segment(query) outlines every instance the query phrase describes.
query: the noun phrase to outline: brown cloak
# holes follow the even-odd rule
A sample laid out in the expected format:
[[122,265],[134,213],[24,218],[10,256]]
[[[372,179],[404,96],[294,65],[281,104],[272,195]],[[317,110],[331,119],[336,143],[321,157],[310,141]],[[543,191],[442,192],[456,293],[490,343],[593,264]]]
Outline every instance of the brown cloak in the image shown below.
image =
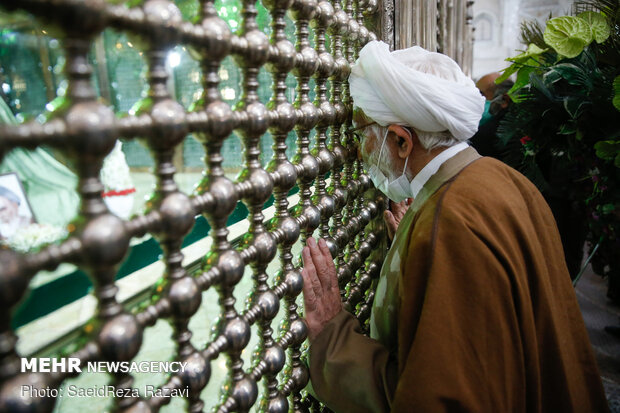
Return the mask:
[[357,320],[344,311],[334,318],[310,345],[310,371],[313,389],[321,400],[338,413],[371,412],[607,412],[608,408],[595,361],[564,260],[560,238],[552,214],[540,193],[524,176],[493,158],[481,158],[472,147],[447,160],[426,184],[402,220],[382,270],[371,317],[371,338],[361,336]]

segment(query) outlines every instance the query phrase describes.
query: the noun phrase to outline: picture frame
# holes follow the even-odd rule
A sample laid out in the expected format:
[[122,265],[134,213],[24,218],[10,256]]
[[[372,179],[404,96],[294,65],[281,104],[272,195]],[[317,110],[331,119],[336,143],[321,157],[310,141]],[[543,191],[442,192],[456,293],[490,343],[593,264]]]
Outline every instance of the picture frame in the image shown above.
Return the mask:
[[11,172],[0,174],[0,241],[4,241],[8,240],[20,229],[36,223],[36,219],[19,176],[16,172]]

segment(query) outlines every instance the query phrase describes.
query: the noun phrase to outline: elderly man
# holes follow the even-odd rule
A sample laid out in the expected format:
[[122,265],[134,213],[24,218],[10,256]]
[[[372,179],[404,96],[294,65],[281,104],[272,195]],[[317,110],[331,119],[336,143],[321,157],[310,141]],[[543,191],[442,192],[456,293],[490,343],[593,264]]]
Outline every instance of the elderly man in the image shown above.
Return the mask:
[[310,372],[313,389],[319,399],[336,412],[604,412],[608,409],[600,378],[566,268],[560,240],[551,212],[534,186],[518,172],[491,158],[483,158],[466,143],[476,130],[485,100],[451,58],[416,47],[390,53],[387,44],[372,41],[363,48],[349,78],[351,94],[358,109],[354,120],[363,137],[360,150],[374,184],[393,201],[400,202],[409,197],[414,199],[404,215],[387,213],[388,225],[397,230],[379,278],[370,324],[371,338],[361,335],[358,321],[341,307],[334,264],[324,240],[309,239],[303,251],[304,300],[310,341]]

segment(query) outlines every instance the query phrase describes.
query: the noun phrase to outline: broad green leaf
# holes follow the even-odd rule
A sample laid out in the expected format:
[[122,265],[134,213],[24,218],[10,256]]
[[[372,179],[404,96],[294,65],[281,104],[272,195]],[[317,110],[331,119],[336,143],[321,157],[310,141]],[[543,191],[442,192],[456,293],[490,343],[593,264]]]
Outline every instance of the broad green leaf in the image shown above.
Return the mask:
[[615,205],[611,203],[606,204],[602,205],[602,210],[603,214],[608,214],[613,213],[615,209]]
[[495,80],[495,83],[498,84],[508,79],[511,75],[519,70],[520,65],[519,65],[515,63],[502,70],[503,73]]
[[573,64],[567,63],[563,63],[552,66],[552,70],[556,72],[570,84],[573,85],[584,85],[588,81],[586,73],[579,67]]
[[538,56],[547,51],[549,49],[542,49],[534,44],[530,44],[527,49],[527,50],[513,57],[507,58],[506,61],[511,61],[517,63],[524,63],[532,57]]
[[552,70],[548,70],[543,76],[543,80],[545,84],[549,86],[563,78],[560,75],[557,71]]
[[177,0],[175,3],[181,12],[182,15],[185,20],[190,21],[197,17],[199,13],[199,7],[198,3],[192,0]]
[[620,111],[620,75],[614,79],[613,86],[613,104],[615,108],[619,111]]
[[607,141],[600,141],[595,144],[594,148],[598,157],[605,160],[610,160],[616,158],[616,162],[619,155],[620,157],[620,140],[613,141],[612,139]]
[[532,67],[527,66],[521,68],[518,72],[516,80],[512,88],[508,92],[508,96],[513,94],[525,86],[530,83],[530,73],[536,69]]
[[532,43],[532,44],[529,45],[527,50],[526,53],[527,54],[530,56],[540,55],[550,49],[547,48],[543,49],[538,46],[537,45]]
[[583,19],[573,16],[563,16],[554,18],[549,20],[543,35],[545,42],[556,50],[560,54],[570,58],[575,57],[581,53],[585,47],[593,40],[592,35],[592,31],[589,24]]
[[[523,70],[523,65],[527,64],[529,66],[540,66],[539,62],[532,58],[540,55],[550,49],[542,49],[534,44],[530,44],[527,49],[527,50],[513,57],[505,59],[507,61],[513,62],[512,65],[504,69],[502,75],[495,80],[496,85],[497,84],[501,83],[509,78],[513,74],[518,71]],[[518,90],[514,88],[510,90]]]
[[583,19],[590,25],[594,39],[599,44],[605,41],[609,36],[611,32],[610,27],[607,21],[603,15],[597,12],[591,11],[584,11],[576,16]]

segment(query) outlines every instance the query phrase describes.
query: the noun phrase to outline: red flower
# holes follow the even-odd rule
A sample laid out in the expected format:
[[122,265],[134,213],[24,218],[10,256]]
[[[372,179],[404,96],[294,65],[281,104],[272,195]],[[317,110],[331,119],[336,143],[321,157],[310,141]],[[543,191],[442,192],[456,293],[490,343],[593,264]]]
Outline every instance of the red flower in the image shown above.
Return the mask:
[[521,138],[520,141],[522,145],[526,145],[526,143],[532,140],[529,136],[525,136]]

